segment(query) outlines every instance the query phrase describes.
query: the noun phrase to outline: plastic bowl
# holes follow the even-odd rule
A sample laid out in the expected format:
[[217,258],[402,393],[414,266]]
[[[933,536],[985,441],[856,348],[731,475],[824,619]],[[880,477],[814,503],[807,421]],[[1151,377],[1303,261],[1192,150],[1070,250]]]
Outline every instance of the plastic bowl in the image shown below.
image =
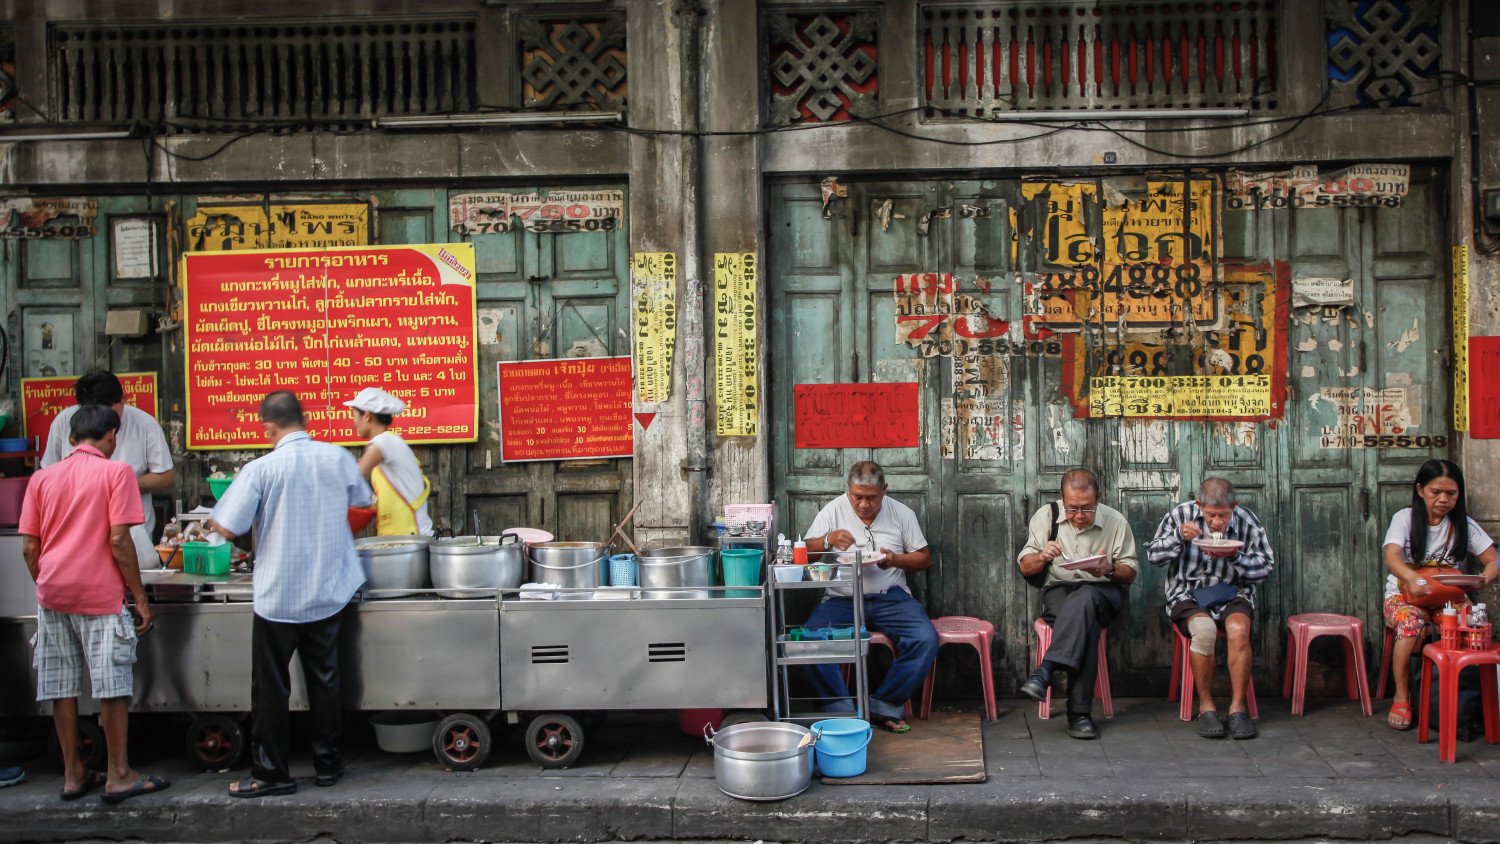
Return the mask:
[[21,452],[30,450],[31,445],[31,441],[24,437],[14,437],[10,438],[0,438],[0,452]]
[[217,478],[211,477],[207,478],[207,482],[214,497],[217,499],[221,498],[234,480],[233,476],[229,477]]
[[430,712],[379,712],[369,719],[375,732],[377,743],[381,750],[390,753],[413,753],[431,750],[433,734],[439,722]]
[[777,582],[788,583],[801,582],[803,579],[805,566],[797,565],[777,565],[773,566],[775,579]]

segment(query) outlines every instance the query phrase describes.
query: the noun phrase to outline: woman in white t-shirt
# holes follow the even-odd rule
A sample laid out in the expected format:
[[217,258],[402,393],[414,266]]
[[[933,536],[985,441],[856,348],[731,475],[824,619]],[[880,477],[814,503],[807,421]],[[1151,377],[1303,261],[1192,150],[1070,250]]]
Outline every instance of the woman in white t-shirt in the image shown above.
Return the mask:
[[412,450],[399,435],[389,429],[394,417],[405,409],[404,401],[379,388],[364,388],[354,399],[343,403],[353,409],[355,432],[369,441],[359,461],[359,469],[371,483],[376,495],[376,535],[432,535],[433,529],[427,506],[430,486]]
[[1411,504],[1394,515],[1386,535],[1382,554],[1389,574],[1384,595],[1383,610],[1386,626],[1395,630],[1392,670],[1395,685],[1394,700],[1386,722],[1395,730],[1411,729],[1409,658],[1430,619],[1430,611],[1412,603],[1432,594],[1431,583],[1417,583],[1419,567],[1448,566],[1462,569],[1471,554],[1482,563],[1486,587],[1500,577],[1495,544],[1478,523],[1467,516],[1464,478],[1458,466],[1448,460],[1429,460],[1418,469]]

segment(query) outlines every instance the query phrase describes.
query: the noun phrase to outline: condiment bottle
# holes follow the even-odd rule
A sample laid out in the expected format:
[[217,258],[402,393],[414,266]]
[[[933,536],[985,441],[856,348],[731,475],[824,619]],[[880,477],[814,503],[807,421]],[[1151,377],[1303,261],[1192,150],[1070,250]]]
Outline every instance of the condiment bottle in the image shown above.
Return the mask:
[[1441,627],[1446,628],[1456,628],[1458,625],[1458,616],[1457,611],[1450,601],[1446,604],[1442,614]]
[[809,561],[806,543],[799,537],[793,546],[793,563],[801,565],[806,565]]
[[775,558],[775,564],[780,565],[792,564],[792,548],[791,541],[785,538],[784,535],[778,535],[778,546]]

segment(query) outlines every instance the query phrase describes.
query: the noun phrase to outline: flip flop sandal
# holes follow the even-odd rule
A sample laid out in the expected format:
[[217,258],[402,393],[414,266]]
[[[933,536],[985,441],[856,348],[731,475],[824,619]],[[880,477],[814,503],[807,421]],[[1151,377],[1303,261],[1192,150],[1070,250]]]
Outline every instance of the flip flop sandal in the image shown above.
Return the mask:
[[[1387,719],[1387,724],[1392,730],[1405,731],[1412,729],[1414,725],[1413,713],[1410,702],[1392,703]],[[1405,724],[1399,724],[1391,719],[1398,718],[1405,718]]]
[[882,719],[876,722],[876,726],[885,731],[896,734],[903,734],[911,732],[911,725],[894,719]]
[[76,800],[88,794],[102,786],[107,782],[107,776],[101,771],[88,771],[84,783],[79,789],[70,791],[65,788],[59,792],[60,798],[65,801],[71,801]]
[[1244,740],[1256,738],[1258,734],[1258,730],[1247,712],[1231,712],[1228,717],[1227,728],[1232,738],[1236,740]]
[[247,777],[236,784],[238,788],[229,790],[230,796],[240,798],[256,798],[277,795],[287,795],[297,793],[297,783],[292,780],[278,783]]
[[1224,723],[1219,720],[1216,711],[1207,711],[1199,714],[1196,719],[1198,726],[1198,733],[1201,737],[1215,739],[1225,737],[1226,729]]
[[169,787],[170,783],[161,777],[153,775],[142,775],[130,788],[122,792],[113,792],[106,791],[101,794],[101,799],[107,804],[116,804],[137,796],[159,792]]

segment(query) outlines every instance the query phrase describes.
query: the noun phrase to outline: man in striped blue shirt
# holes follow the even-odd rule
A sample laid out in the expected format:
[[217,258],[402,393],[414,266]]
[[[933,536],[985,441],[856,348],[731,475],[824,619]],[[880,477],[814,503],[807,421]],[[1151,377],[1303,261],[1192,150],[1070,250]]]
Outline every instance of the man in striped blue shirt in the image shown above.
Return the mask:
[[[1199,702],[1198,731],[1205,738],[1222,738],[1226,731],[1236,739],[1253,739],[1258,732],[1247,711],[1246,691],[1251,681],[1250,629],[1257,585],[1271,575],[1275,562],[1265,531],[1252,511],[1238,505],[1233,485],[1226,478],[1210,477],[1201,482],[1196,499],[1182,503],[1167,513],[1148,547],[1148,562],[1167,567],[1166,596],[1168,617],[1190,640],[1190,659]],[[1226,634],[1231,696],[1227,725],[1219,719],[1212,691],[1217,632],[1222,628]]]
[[316,786],[333,786],[344,774],[339,749],[342,709],[338,655],[339,628],[344,611],[366,579],[353,545],[348,518],[349,506],[369,506],[374,496],[348,450],[310,439],[300,401],[289,391],[275,391],[262,400],[259,413],[273,451],[243,466],[213,512],[211,526],[230,539],[254,529],[255,562],[252,643],[252,776],[231,785],[229,794],[241,798],[294,793],[298,786],[289,773],[288,713],[290,686],[289,662],[294,651],[300,655],[309,703]]

